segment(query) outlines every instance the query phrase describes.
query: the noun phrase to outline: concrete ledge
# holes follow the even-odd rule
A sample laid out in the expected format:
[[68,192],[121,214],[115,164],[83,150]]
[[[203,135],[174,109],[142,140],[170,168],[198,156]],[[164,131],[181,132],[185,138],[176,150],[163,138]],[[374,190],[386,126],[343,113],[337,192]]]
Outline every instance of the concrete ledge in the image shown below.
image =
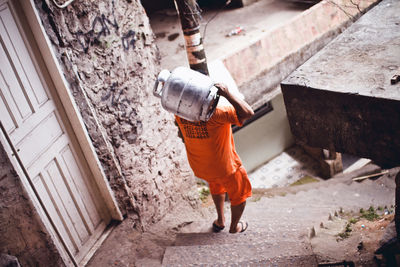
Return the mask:
[[[288,55],[273,66],[265,70],[252,80],[244,82],[239,89],[246,97],[246,101],[255,109],[267,102],[272,100],[275,96],[281,93],[280,82],[283,80],[298,67],[314,55],[342,32],[342,28],[346,26],[344,25],[334,30],[329,31],[318,38],[307,44],[298,50]],[[345,24],[351,24],[349,22]]]
[[370,11],[337,38],[290,75],[281,85],[291,129],[293,134],[298,142],[315,147],[321,147],[371,159],[383,167],[392,167],[400,165],[400,83],[392,85],[390,81],[392,76],[399,73],[400,63],[400,33],[399,22],[400,2],[396,0],[385,0]]
[[[267,33],[251,44],[232,52],[227,56],[221,59],[235,80],[238,86],[241,87],[247,83],[257,80],[263,85],[264,76],[268,77],[272,76],[277,78],[271,84],[268,89],[278,84],[284,78],[313,54],[324,46],[329,41],[335,37],[347,23],[351,23],[353,19],[369,8],[378,1],[374,0],[353,0],[353,2],[360,3],[358,7],[352,4],[350,0],[333,0],[320,2],[282,26]],[[265,83],[259,91],[266,90]],[[319,45],[312,46],[316,41]],[[274,75],[268,76],[269,71]],[[312,47],[315,50],[307,50]],[[247,93],[241,90],[247,96]],[[258,88],[261,86],[253,86]]]

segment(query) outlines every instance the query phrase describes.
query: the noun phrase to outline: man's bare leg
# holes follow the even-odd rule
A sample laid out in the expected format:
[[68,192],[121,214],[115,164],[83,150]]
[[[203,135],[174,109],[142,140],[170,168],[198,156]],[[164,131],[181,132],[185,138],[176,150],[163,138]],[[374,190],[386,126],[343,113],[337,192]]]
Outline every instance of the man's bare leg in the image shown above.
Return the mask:
[[225,196],[225,192],[224,194],[214,195],[212,195],[212,198],[216,208],[218,218],[217,219],[214,223],[218,226],[220,227],[224,227],[225,225],[224,208]]
[[243,213],[246,203],[246,201],[244,201],[244,202],[236,206],[231,206],[231,223],[229,232],[232,233],[236,233],[241,231],[243,226],[244,225],[239,226],[238,224]]

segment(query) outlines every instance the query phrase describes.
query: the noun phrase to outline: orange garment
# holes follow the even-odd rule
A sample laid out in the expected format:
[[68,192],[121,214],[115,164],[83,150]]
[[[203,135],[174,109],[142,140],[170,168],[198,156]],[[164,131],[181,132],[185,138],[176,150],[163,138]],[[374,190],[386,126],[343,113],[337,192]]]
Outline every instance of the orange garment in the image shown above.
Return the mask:
[[235,150],[233,136],[231,128],[231,124],[241,125],[238,120],[234,107],[230,106],[218,107],[208,122],[192,122],[176,116],[176,120],[184,138],[189,164],[197,177],[212,181],[216,179],[229,176],[237,171],[242,164],[240,159]]
[[228,193],[229,198],[232,206],[236,206],[242,203],[249,197],[252,195],[251,186],[249,179],[245,170],[243,166],[240,166],[236,172],[229,176],[223,178],[219,178],[217,182],[213,181],[209,182],[210,193],[213,195],[218,195]]
[[249,179],[240,159],[235,150],[234,141],[231,127],[231,123],[240,126],[235,109],[231,106],[218,107],[208,122],[191,122],[176,116],[176,120],[181,130],[185,143],[189,163],[196,176],[205,180],[209,183],[210,191],[213,195],[228,193],[232,206],[239,205],[251,196],[251,185]]

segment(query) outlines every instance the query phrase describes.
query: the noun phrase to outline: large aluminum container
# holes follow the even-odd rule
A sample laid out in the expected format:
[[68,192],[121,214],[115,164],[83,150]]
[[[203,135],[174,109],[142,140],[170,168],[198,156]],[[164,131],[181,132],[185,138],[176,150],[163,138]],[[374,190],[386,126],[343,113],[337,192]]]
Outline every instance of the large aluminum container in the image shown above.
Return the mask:
[[191,121],[207,121],[213,114],[218,103],[219,98],[218,91],[210,77],[185,67],[179,67],[170,72],[167,70],[162,70],[159,74],[156,81],[153,92],[154,95],[161,98],[161,102],[164,109],[177,115],[178,116]]

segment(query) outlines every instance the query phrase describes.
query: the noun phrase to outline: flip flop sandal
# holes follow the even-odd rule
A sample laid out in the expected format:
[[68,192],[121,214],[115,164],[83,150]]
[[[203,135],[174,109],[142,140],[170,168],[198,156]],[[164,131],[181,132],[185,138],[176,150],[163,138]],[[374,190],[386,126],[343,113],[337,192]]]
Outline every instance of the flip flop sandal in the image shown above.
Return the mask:
[[213,230],[213,232],[217,233],[223,230],[225,227],[217,226],[219,225],[215,224],[215,221],[212,226]]
[[242,229],[239,233],[241,233],[247,230],[248,226],[248,222],[245,222],[239,221],[240,225],[241,223]]

